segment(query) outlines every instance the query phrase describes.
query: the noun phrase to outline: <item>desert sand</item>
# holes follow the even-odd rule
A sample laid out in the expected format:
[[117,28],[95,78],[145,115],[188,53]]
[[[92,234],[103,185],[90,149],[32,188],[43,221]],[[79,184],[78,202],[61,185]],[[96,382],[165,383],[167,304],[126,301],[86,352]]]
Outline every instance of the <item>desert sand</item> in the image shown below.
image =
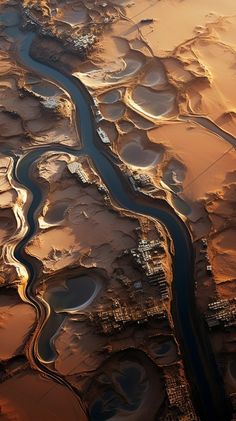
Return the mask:
[[[141,217],[137,218],[132,214],[121,212],[111,203],[106,207],[103,194],[97,190],[103,185],[86,158],[76,158],[68,154],[46,153],[37,163],[37,174],[44,183],[44,205],[39,216],[39,230],[27,246],[27,252],[41,261],[42,271],[38,279],[37,293],[49,303],[50,312],[39,338],[38,352],[40,360],[64,377],[84,394],[109,355],[112,360],[121,349],[125,354],[131,347],[142,349],[158,366],[175,365],[179,358],[179,350],[172,333],[172,323],[170,312],[168,321],[150,322],[148,329],[139,331],[131,326],[124,329],[117,338],[101,335],[93,319],[96,312],[106,311],[112,308],[115,301],[120,301],[138,309],[143,306],[143,301],[152,295],[152,287],[145,285],[143,297],[131,293],[131,289],[126,290],[115,277],[120,269],[130,280],[141,281],[142,274],[132,265],[129,258],[123,256],[123,250],[135,247],[139,233],[146,238],[154,239],[161,235],[165,245],[162,257],[162,263],[170,283],[172,279],[170,267],[170,253],[168,249],[166,233],[160,225]],[[78,297],[70,295],[70,288],[78,288],[73,292],[81,296],[79,289],[83,277],[94,282],[96,287],[90,298],[84,295],[84,301],[78,302]],[[74,162],[80,162],[87,172],[91,184],[82,184],[75,175],[70,173],[69,166]],[[125,413],[121,416],[129,416],[131,420],[142,416],[147,404],[146,399],[154,403],[154,394],[147,392],[147,397],[139,406],[137,412]],[[157,412],[162,400],[162,391],[153,408],[153,415]],[[93,402],[89,400],[88,406],[92,412]],[[165,307],[169,308],[170,302],[166,302]]]
[[[11,147],[11,150],[23,150],[33,146],[57,143],[78,147],[79,143],[78,135],[73,124],[73,107],[67,94],[61,89],[45,80],[40,79],[23,68],[19,66],[11,55],[13,46],[12,42],[8,42],[7,46],[3,46],[4,51],[1,51],[0,86],[0,96],[1,104],[0,111],[1,143],[2,147]],[[4,34],[1,38],[1,42],[5,41]]]
[[[234,203],[235,167],[235,153],[236,139],[232,145],[211,127],[203,127],[199,120],[191,121],[191,115],[204,116],[228,133],[235,134],[235,97],[233,80],[235,55],[235,7],[232,1],[221,4],[210,1],[197,3],[182,1],[117,2],[112,4],[121,9],[125,17],[113,23],[111,28],[105,28],[96,45],[85,63],[72,62],[71,69],[97,97],[100,104],[100,109],[106,121],[102,123],[110,132],[113,124],[115,134],[112,138],[113,149],[126,164],[152,176],[153,183],[162,189],[170,189],[187,202],[191,210],[186,217],[195,239],[205,236],[215,237],[209,244],[209,255],[213,268],[214,280],[218,282],[235,278],[233,233],[230,222],[226,222],[228,203]],[[223,224],[228,224],[222,234],[217,235],[216,220],[213,210],[208,218],[209,209],[214,205],[212,201],[221,201],[220,216]],[[141,22],[141,19],[151,19],[153,22]],[[147,121],[146,127],[137,122]],[[158,126],[153,129],[148,123]],[[186,120],[182,120],[180,116],[186,116]],[[181,24],[186,16],[185,25]]]
[[138,223],[104,208],[104,201],[96,186],[88,186],[85,190],[75,177],[70,175],[67,164],[74,160],[72,156],[51,154],[41,160],[38,165],[40,177],[45,177],[49,185],[49,191],[45,201],[44,216],[44,221],[50,225],[41,230],[27,246],[27,252],[42,260],[45,272],[56,271],[74,264],[89,268],[96,267],[106,272],[109,277],[113,269],[113,262],[121,253],[124,248],[135,246],[135,229]]
[[64,421],[68,419],[86,421],[87,418],[78,401],[66,388],[61,385],[46,379],[45,379],[38,374],[31,370],[28,369],[14,377],[8,379],[0,385],[0,389],[1,397],[0,401],[1,407],[1,416],[4,421],[10,420],[25,421],[29,421],[33,419],[40,421],[44,419],[59,421]]
[[14,163],[12,158],[7,156],[1,156],[0,161],[0,198],[1,202],[0,206],[1,220],[0,226],[1,258],[0,282],[1,286],[10,286],[14,285],[17,286],[22,275],[23,277],[25,273],[23,267],[17,266],[12,254],[13,249],[17,243],[27,230],[26,229],[24,214],[24,207],[27,206],[27,197],[25,189],[20,186],[14,179],[13,181],[12,172]]
[[[195,264],[196,295],[200,312],[204,313],[210,301],[235,296],[235,195],[236,175],[235,82],[235,50],[236,34],[235,1],[216,2],[212,0],[149,0],[137,1],[127,0],[91,1],[23,0],[21,12],[26,28],[29,17],[34,20],[37,37],[32,50],[32,55],[81,80],[97,103],[103,119],[99,124],[109,136],[112,152],[119,158],[123,171],[149,176],[154,197],[165,198],[189,227],[197,257]],[[146,332],[130,326],[111,338],[100,334],[94,322],[94,315],[115,305],[115,300],[120,300],[124,308],[126,304],[142,306],[144,299],[133,297],[116,279],[117,269],[122,267],[126,276],[137,281],[142,280],[138,269],[132,266],[130,258],[123,257],[123,251],[136,246],[139,233],[151,240],[160,234],[165,245],[162,260],[170,288],[172,280],[171,249],[167,234],[159,224],[118,209],[109,197],[87,158],[77,158],[67,153],[47,153],[42,155],[34,171],[34,176],[43,189],[43,205],[38,214],[39,228],[27,246],[25,251],[39,260],[40,268],[37,279],[37,296],[49,303],[44,329],[51,324],[58,327],[47,337],[54,347],[53,361],[42,361],[84,394],[89,393],[87,401],[92,417],[96,415],[98,387],[106,394],[106,384],[112,382],[115,393],[123,393],[115,376],[107,379],[107,369],[119,365],[122,374],[128,364],[118,357],[121,351],[127,360],[134,347],[140,350],[135,369],[143,364],[139,377],[143,379],[142,386],[143,399],[132,414],[127,407],[120,408],[114,419],[142,420],[145,415],[144,405],[154,408],[149,420],[154,419],[165,397],[163,379],[167,379],[171,371],[186,381],[177,343],[174,338],[169,299],[166,303],[167,322],[151,322]],[[58,86],[31,73],[20,65],[12,41],[1,26],[0,47],[0,141],[2,146],[22,156],[34,147],[57,144],[79,148],[80,142],[75,123],[74,107],[68,94]],[[14,247],[27,231],[25,217],[31,198],[30,194],[13,180],[13,158],[2,156],[0,164],[0,197],[1,285],[18,287],[27,280],[26,271],[13,258]],[[46,395],[46,403],[38,405],[38,419],[67,419],[86,419],[72,393],[58,385],[46,379],[28,369],[1,384],[3,399],[1,405],[5,419],[31,419],[33,409],[24,398],[20,399],[18,393],[23,384],[32,394],[32,404],[39,394]],[[7,292],[3,297],[0,336],[6,338],[0,359],[7,360],[24,351],[34,320],[34,308],[14,300]],[[228,332],[212,333],[211,338],[214,350],[220,361],[228,395],[235,393],[235,333],[232,327]],[[87,275],[97,287],[78,305],[71,300],[73,279],[81,279]],[[84,186],[69,170],[68,164],[81,162],[89,182]],[[199,240],[206,239],[206,253],[213,272],[209,276],[204,272],[206,263],[200,255]],[[155,380],[160,392],[157,400],[153,385],[146,380],[154,364]],[[55,408],[56,390],[60,395],[60,407]],[[18,333],[10,342],[7,338],[15,328]],[[63,293],[68,304],[63,308],[60,298]],[[145,297],[154,293],[148,287],[144,292]],[[16,3],[9,0],[0,6],[12,5]]]
[[[14,356],[22,352],[28,336],[34,326],[35,320],[35,312],[32,306],[22,303],[16,292],[13,294],[6,291],[2,293],[0,299],[0,339],[1,343],[0,358],[1,361],[8,360]],[[10,331],[12,333],[9,335]]]

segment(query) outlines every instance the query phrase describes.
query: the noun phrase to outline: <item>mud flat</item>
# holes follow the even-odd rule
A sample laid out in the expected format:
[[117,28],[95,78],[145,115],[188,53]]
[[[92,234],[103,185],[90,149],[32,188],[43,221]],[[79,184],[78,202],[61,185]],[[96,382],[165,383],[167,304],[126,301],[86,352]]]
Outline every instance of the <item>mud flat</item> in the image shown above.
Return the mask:
[[[50,302],[55,311],[59,312],[63,312],[67,310],[74,311],[72,310],[82,309],[86,307],[90,304],[97,294],[99,287],[97,283],[91,278],[84,275],[82,275],[77,278],[72,278],[67,281],[64,286],[59,287],[54,287],[51,291],[49,297],[47,297],[47,301]],[[64,294],[63,288],[66,292]]]
[[127,134],[120,136],[120,155],[124,162],[132,166],[140,168],[145,168],[149,169],[151,168],[155,168],[158,162],[162,160],[163,151],[162,147],[158,145],[150,145],[150,144],[142,133],[134,130]]
[[153,118],[171,116],[174,109],[175,99],[175,93],[168,91],[163,91],[157,92],[148,87],[142,86],[138,86],[134,88],[132,93],[131,102],[135,110],[138,110],[144,116]]

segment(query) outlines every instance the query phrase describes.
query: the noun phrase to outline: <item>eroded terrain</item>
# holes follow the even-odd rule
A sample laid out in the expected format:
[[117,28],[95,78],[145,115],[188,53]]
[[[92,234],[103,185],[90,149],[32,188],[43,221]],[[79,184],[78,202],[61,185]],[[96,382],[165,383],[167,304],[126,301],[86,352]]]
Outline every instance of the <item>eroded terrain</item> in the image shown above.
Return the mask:
[[[198,419],[193,404],[192,392],[174,325],[172,306],[174,276],[172,263],[175,252],[172,240],[164,225],[152,218],[123,209],[114,199],[91,159],[83,154],[84,138],[80,136],[80,121],[70,94],[60,85],[23,65],[18,48],[8,29],[18,23],[27,32],[33,29],[36,33],[30,52],[33,59],[49,65],[83,83],[92,98],[91,108],[101,147],[114,155],[114,163],[129,181],[135,194],[166,201],[187,226],[191,235],[195,256],[194,268],[195,294],[198,310],[206,325],[228,398],[236,407],[235,332],[236,297],[235,290],[235,150],[236,144],[235,133],[235,3],[230,0],[216,4],[211,0],[194,2],[185,0],[105,1],[10,0],[1,2],[0,55],[0,133],[1,149],[0,170],[1,312],[0,316],[1,366],[1,409],[4,419],[89,419],[93,420],[118,419],[142,420],[148,415],[150,420],[186,420]],[[35,227],[24,248],[37,270],[37,275],[27,294],[30,275],[22,261],[17,261],[14,250],[27,234],[33,192],[17,180],[17,160],[38,149],[28,175],[41,191],[41,200],[34,214]],[[19,394],[23,383],[31,396],[30,403]],[[34,402],[38,408],[36,418]]]

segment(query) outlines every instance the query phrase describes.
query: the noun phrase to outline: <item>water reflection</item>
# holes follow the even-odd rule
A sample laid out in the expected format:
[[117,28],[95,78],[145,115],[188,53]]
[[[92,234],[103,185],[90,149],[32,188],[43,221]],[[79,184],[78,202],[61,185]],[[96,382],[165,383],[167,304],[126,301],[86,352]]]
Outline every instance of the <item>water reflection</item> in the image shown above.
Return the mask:
[[54,341],[59,332],[62,325],[66,318],[68,312],[80,310],[84,309],[91,304],[101,287],[100,282],[96,281],[88,276],[83,275],[76,278],[69,278],[65,283],[49,289],[45,294],[45,299],[48,303],[50,307],[50,315],[41,332],[38,342],[38,353],[41,359],[45,362],[51,362],[55,360],[56,356],[56,351],[54,347]]
[[56,312],[60,312],[72,310],[77,309],[81,309],[88,305],[92,300],[96,294],[98,287],[97,283],[92,279],[87,276],[81,276],[78,278],[73,278],[66,281],[65,285],[51,289],[47,297],[47,300],[50,305]]

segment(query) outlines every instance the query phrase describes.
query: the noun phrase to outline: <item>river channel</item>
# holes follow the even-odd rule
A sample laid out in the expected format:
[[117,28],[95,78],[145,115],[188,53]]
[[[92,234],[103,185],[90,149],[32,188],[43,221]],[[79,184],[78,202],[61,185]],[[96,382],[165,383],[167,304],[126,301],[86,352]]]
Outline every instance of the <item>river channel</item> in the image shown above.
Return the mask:
[[[35,34],[31,32],[22,33],[17,26],[9,26],[7,31],[15,40],[18,51],[19,60],[25,68],[45,79],[50,80],[57,85],[67,91],[75,105],[78,131],[82,142],[82,147],[79,151],[61,146],[48,148],[38,148],[22,159],[16,166],[15,175],[19,182],[28,188],[32,193],[33,199],[27,215],[27,220],[29,228],[25,237],[18,245],[15,250],[15,256],[27,269],[30,277],[26,292],[27,297],[36,305],[40,314],[42,308],[34,294],[34,282],[37,276],[37,269],[36,260],[28,256],[24,251],[24,247],[35,232],[37,225],[35,214],[42,201],[42,194],[37,182],[32,179],[30,173],[30,168],[45,150],[68,152],[74,155],[85,154],[89,156],[110,193],[111,197],[120,208],[127,209],[133,212],[155,218],[161,222],[167,229],[173,241],[175,252],[173,260],[174,277],[172,310],[176,332],[181,348],[189,382],[192,388],[196,410],[200,416],[202,421],[228,421],[230,417],[230,412],[221,377],[208,341],[207,333],[196,310],[194,302],[194,289],[193,266],[194,259],[191,238],[186,226],[168,204],[160,200],[155,200],[134,192],[128,180],[121,172],[118,166],[114,162],[111,152],[102,144],[97,135],[95,123],[91,105],[93,101],[85,87],[76,78],[61,73],[54,68],[33,59],[30,54],[30,50]],[[37,351],[33,356],[37,361]],[[34,346],[37,348],[37,342]]]

